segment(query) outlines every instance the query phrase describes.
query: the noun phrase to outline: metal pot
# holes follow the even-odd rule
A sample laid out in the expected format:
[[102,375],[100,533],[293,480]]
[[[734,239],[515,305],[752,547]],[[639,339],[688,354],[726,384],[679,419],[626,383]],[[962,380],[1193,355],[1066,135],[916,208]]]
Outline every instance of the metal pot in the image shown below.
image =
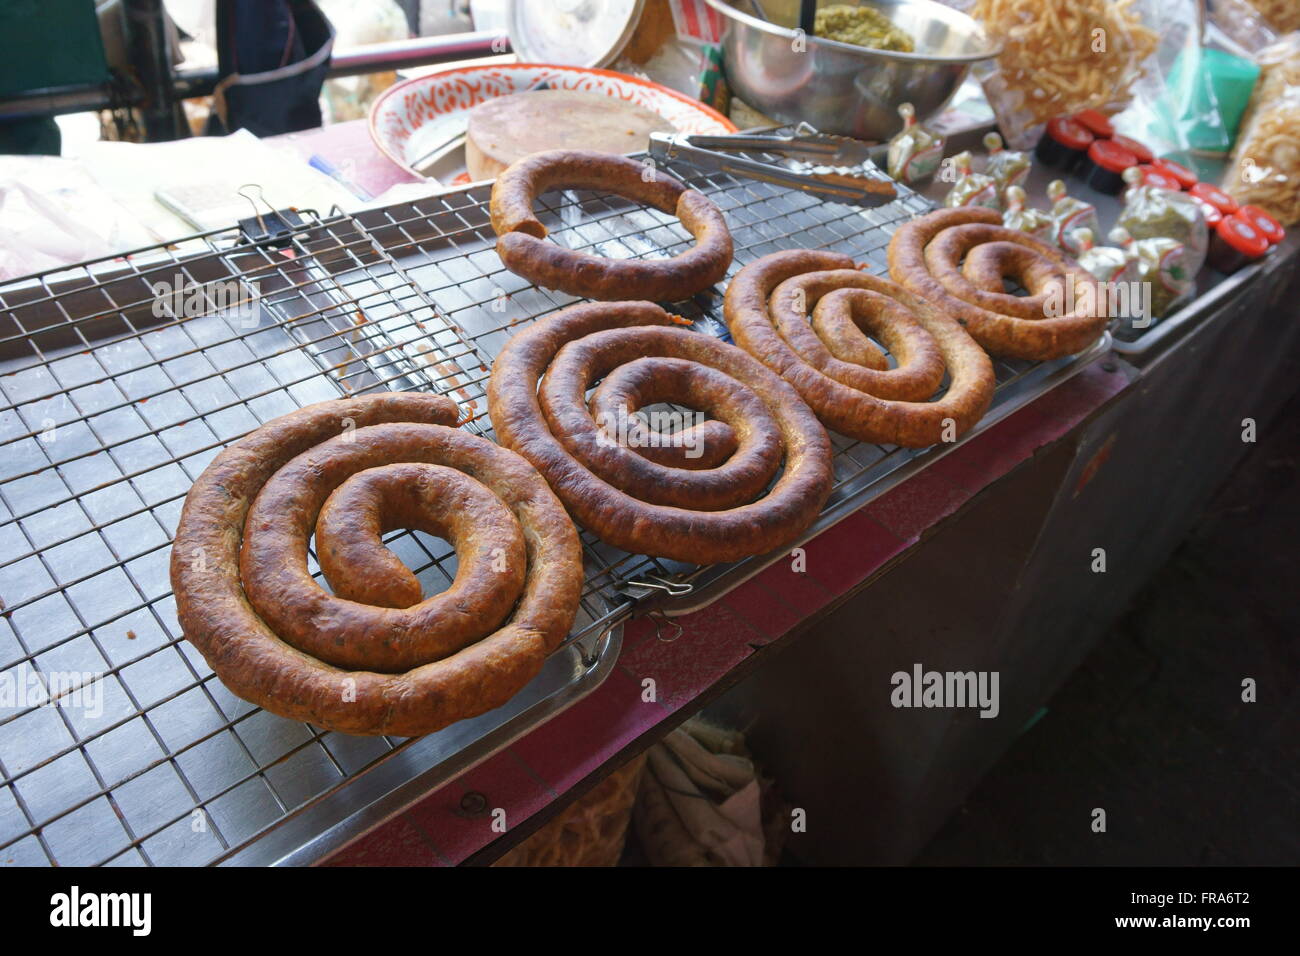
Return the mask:
[[[874,0],[873,5],[914,39],[916,53],[877,50],[803,34],[797,31],[799,0],[706,0],[726,21],[723,41],[727,79],[733,91],[751,106],[782,122],[806,121],[822,131],[884,142],[903,126],[897,107],[904,102],[912,103],[920,120],[939,112],[963,82],[972,64],[995,56],[1001,51],[973,18],[930,0]],[[844,0],[827,0],[818,7]]]

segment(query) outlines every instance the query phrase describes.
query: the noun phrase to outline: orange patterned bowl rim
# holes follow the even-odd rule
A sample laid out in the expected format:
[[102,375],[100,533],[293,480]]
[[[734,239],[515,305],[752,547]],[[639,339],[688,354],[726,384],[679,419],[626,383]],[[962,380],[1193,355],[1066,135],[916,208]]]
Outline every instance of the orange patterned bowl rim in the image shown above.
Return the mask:
[[[563,88],[609,93],[619,85],[648,91],[655,96],[618,95],[623,99],[663,113],[652,104],[657,97],[665,97],[682,107],[663,119],[681,132],[696,133],[734,133],[738,128],[718,111],[679,92],[652,81],[605,69],[529,63],[513,63],[455,68],[405,80],[393,85],[378,96],[371,107],[368,123],[370,135],[377,148],[401,168],[417,175],[407,162],[400,147],[412,136],[426,118],[451,113],[517,91],[516,74],[526,71],[544,71],[550,74],[567,75],[588,83]],[[434,100],[435,88],[445,88],[446,81],[451,81],[457,86]],[[404,101],[403,106],[392,105]]]

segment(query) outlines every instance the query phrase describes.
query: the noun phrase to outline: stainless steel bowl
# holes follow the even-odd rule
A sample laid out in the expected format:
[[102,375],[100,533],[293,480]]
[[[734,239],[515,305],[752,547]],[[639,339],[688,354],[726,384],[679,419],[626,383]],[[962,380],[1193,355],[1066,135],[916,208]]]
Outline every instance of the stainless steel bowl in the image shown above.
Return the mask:
[[[960,86],[973,63],[997,56],[999,49],[971,17],[931,0],[876,0],[872,4],[915,40],[915,53],[875,50],[797,33],[799,0],[706,0],[727,21],[723,41],[726,76],[733,91],[751,106],[782,122],[806,121],[822,131],[882,142],[902,128],[897,106],[904,102],[912,103],[920,120],[939,112]],[[819,0],[818,7],[840,2],[862,5],[851,0]]]

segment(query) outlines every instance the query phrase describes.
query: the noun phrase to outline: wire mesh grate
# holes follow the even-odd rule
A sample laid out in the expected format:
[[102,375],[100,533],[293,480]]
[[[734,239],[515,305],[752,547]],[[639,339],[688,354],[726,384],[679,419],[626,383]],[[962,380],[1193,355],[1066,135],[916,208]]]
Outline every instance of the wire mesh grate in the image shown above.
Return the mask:
[[[272,418],[312,402],[383,389],[429,389],[455,397],[467,413],[466,429],[491,436],[484,391],[491,361],[515,328],[576,300],[505,272],[495,253],[484,186],[352,215],[312,218],[284,247],[250,245],[235,228],[0,285],[0,696],[0,864],[205,864],[228,859],[306,809],[343,796],[349,783],[400,755],[410,740],[342,736],[276,717],[233,697],[180,635],[168,579],[169,544],[188,486],[221,448]],[[791,247],[834,249],[885,272],[885,249],[894,225],[931,207],[906,189],[891,205],[874,209],[841,206],[765,183],[675,170],[724,208],[736,244],[734,271],[768,252]],[[673,218],[606,195],[583,191],[547,194],[538,208],[555,241],[603,256],[672,256],[691,241]],[[587,575],[574,641],[592,639],[633,610],[639,578],[698,571],[611,549],[584,532]],[[445,542],[416,532],[398,532],[385,539],[431,591],[444,589],[456,574],[455,554]],[[898,451],[834,437],[837,488],[880,466]],[[703,332],[727,337],[717,289],[674,306]],[[1000,384],[1012,383],[1031,363],[997,363]]]

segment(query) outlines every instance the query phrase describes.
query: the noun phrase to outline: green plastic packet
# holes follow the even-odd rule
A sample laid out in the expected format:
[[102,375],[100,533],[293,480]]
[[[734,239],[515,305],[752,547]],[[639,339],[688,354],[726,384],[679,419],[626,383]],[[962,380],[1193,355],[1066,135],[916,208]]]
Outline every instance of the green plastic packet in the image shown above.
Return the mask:
[[1156,110],[1156,130],[1160,136],[1184,149],[1202,153],[1228,153],[1232,148],[1240,122],[1260,72],[1258,65],[1251,61],[1217,49],[1194,46],[1184,49],[1175,60]]

